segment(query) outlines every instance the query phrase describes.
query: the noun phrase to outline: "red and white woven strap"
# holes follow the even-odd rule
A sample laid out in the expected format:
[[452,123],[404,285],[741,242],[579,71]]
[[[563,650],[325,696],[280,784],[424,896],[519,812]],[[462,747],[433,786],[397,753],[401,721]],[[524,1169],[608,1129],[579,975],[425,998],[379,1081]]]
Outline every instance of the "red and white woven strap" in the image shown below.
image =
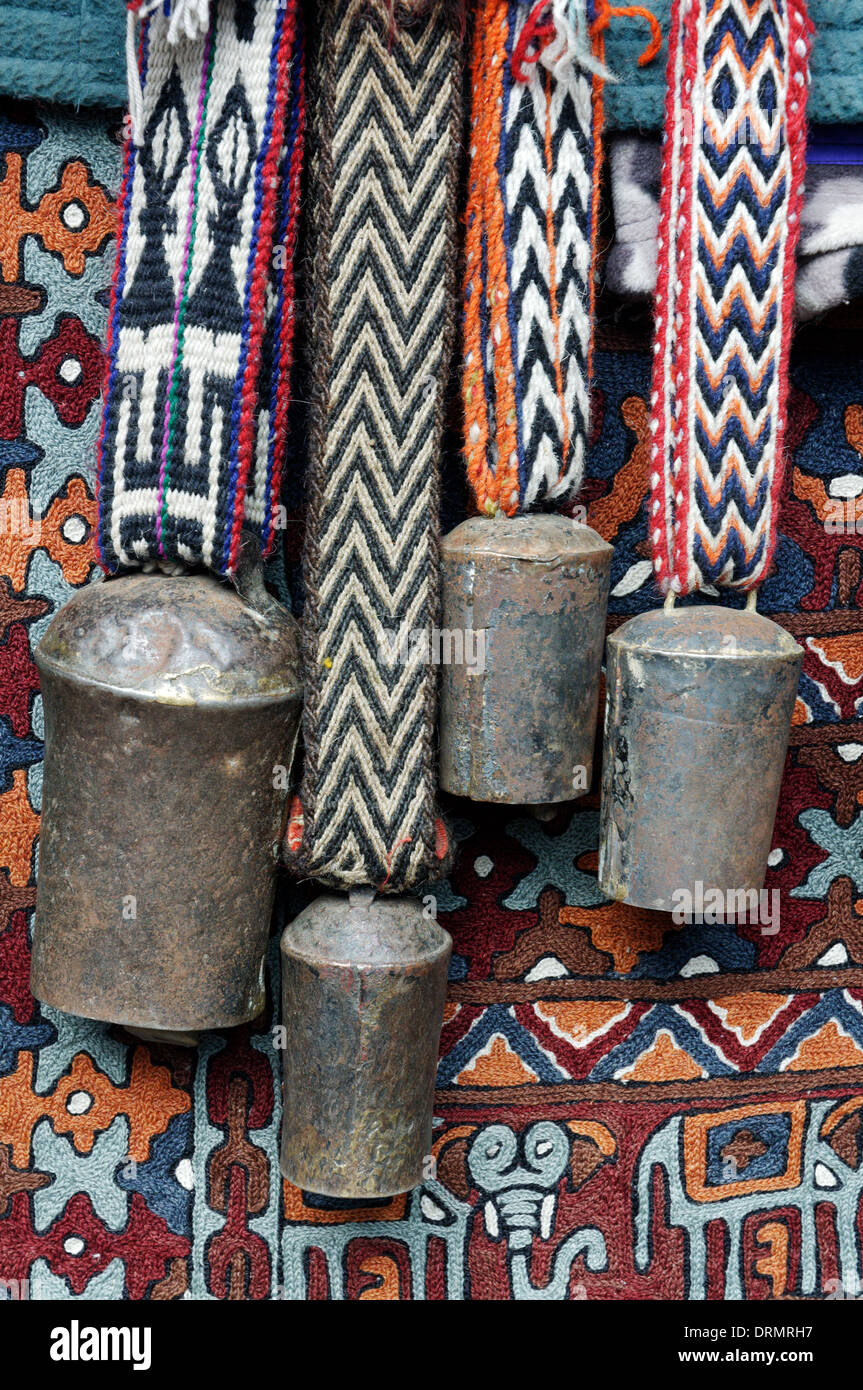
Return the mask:
[[651,428],[653,432],[650,525],[655,572],[661,590],[685,594],[709,584],[751,589],[762,583],[772,559],[782,478],[795,262],[805,158],[805,121],[811,27],[804,0],[673,0],[669,46],[665,144],[662,174]]

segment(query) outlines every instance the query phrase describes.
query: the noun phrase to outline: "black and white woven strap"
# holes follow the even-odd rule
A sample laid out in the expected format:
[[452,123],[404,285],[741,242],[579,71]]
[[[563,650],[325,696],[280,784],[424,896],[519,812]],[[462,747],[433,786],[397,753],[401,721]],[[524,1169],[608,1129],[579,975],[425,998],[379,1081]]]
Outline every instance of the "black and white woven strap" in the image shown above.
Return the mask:
[[315,65],[312,127],[316,365],[305,564],[307,685],[301,864],[308,874],[339,887],[370,883],[391,892],[417,885],[432,876],[446,853],[435,804],[436,672],[422,648],[437,615],[439,457],[455,318],[456,192],[460,127],[461,43],[451,4],[438,0],[406,25],[386,0],[332,0],[322,10]]
[[177,10],[145,6],[137,57],[134,138],[127,141],[120,230],[109,331],[107,384],[99,465],[99,556],[106,571],[157,562],[204,566],[222,574],[236,571],[244,524],[268,551],[277,525],[294,311],[293,256],[296,234],[304,107],[302,19],[299,0],[213,0],[207,21],[194,37],[173,34]]

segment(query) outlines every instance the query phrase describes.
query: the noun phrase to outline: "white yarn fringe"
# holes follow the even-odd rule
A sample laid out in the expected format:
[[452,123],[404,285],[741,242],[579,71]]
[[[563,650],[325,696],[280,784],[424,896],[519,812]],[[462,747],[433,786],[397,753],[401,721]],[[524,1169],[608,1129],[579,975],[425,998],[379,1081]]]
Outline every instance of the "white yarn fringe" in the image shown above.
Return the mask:
[[551,0],[551,15],[555,30],[555,38],[545,45],[537,60],[544,66],[560,81],[571,80],[574,67],[589,71],[607,81],[616,82],[617,78],[593,54],[587,10],[587,0]]

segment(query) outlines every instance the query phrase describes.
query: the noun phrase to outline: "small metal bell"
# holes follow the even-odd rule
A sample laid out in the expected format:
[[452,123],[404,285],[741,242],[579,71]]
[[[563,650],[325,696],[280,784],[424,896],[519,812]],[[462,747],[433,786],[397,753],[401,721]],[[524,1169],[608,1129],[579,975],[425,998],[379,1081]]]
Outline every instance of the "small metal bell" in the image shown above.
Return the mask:
[[376,898],[370,889],[353,891],[346,897],[330,893],[320,896],[285,929],[282,939],[282,1022],[286,1031],[281,1171],[291,1183],[313,1193],[342,1198],[380,1198],[404,1192],[421,1182],[431,1150],[434,1083],[452,939],[413,897]]
[[752,610],[739,611],[714,605],[649,611],[631,619],[608,638],[599,868],[599,885],[607,897],[649,909],[676,910],[685,894],[694,902],[718,891],[727,902],[729,894],[760,892],[763,885],[803,653],[786,630]]
[[542,514],[511,518],[471,518],[451,531],[442,542],[442,579],[440,777],[443,790],[479,801],[532,805],[564,802],[587,792],[591,781],[612,548],[591,528],[563,517]]
[[264,1005],[264,963],[287,787],[301,709],[297,629],[292,617],[266,596],[254,606],[212,576],[133,575],[93,584],[77,592],[52,620],[35,654],[42,681],[46,738],[40,854],[31,980],[36,997],[70,1013],[173,1034],[232,1025],[254,1018]]

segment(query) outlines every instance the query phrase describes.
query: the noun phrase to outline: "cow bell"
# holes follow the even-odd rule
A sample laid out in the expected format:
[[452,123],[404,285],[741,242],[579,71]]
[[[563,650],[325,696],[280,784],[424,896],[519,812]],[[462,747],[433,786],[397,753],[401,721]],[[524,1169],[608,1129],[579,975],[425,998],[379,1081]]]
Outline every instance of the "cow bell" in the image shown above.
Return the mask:
[[720,892],[724,898],[762,890],[803,654],[789,633],[754,611],[700,606],[645,612],[627,622],[608,638],[599,867],[599,886],[608,897],[645,908],[672,911],[685,901]]
[[261,602],[247,602],[230,586],[206,575],[135,575],[90,585],[76,593],[52,620],[36,652],[44,703],[46,741],[39,868],[31,979],[36,997],[66,1012],[141,1028],[148,1036],[231,1026],[254,1018],[264,1006],[264,962],[287,789],[301,706],[297,631],[294,619],[260,589]]
[[330,893],[320,896],[285,929],[282,939],[282,1020],[285,1030],[284,1083],[281,1171],[291,1183],[313,1193],[342,1198],[382,1198],[405,1192],[423,1180],[431,1151],[433,1093],[452,940],[415,897],[376,898],[370,890],[353,890],[347,897]]
[[540,806],[570,800],[590,790],[612,549],[593,529],[561,516],[530,515],[513,518],[470,518],[451,531],[442,542],[442,577],[440,782],[445,791],[479,801]]

